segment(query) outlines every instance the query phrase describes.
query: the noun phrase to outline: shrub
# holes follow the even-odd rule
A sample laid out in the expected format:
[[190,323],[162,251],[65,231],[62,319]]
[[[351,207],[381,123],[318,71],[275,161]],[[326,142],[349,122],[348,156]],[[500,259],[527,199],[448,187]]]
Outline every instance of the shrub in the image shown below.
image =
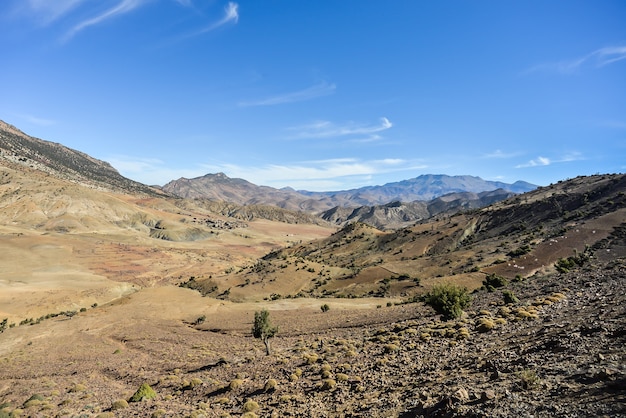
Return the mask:
[[124,409],[128,407],[129,406],[127,401],[123,399],[121,399],[114,402],[113,403],[111,407],[111,410],[115,410]]
[[456,338],[459,339],[467,339],[470,337],[470,333],[468,329],[464,327],[458,328]]
[[318,356],[317,354],[313,353],[311,354],[306,354],[304,355],[304,359],[307,364],[313,364],[317,362],[319,357]]
[[275,391],[278,385],[277,381],[274,379],[268,379],[265,384],[264,387],[264,391],[267,392]]
[[252,400],[249,400],[245,402],[243,406],[243,412],[251,412],[255,411],[259,409],[259,405],[256,401]]
[[331,390],[335,388],[336,386],[336,381],[333,379],[325,379],[322,384],[321,389],[324,390]]
[[229,384],[228,388],[231,392],[232,391],[239,389],[243,384],[243,380],[241,379],[233,379]]
[[271,354],[269,339],[275,336],[278,331],[278,327],[272,325],[269,319],[269,311],[262,309],[264,310],[255,312],[255,316],[252,331],[254,337],[260,339],[264,342],[266,349],[267,356]]
[[461,287],[451,284],[442,284],[434,286],[432,290],[425,295],[425,302],[435,309],[439,313],[450,318],[456,318],[460,317],[464,309],[469,305],[471,298],[466,288]]
[[157,394],[147,383],[143,383],[140,387],[135,393],[129,400],[129,402],[140,402],[144,400],[149,400],[155,398]]
[[495,326],[495,322],[488,318],[483,318],[479,318],[477,322],[477,330],[480,332],[487,332],[494,328]]
[[513,292],[509,290],[504,290],[502,293],[505,305],[506,304],[511,304],[518,303],[519,299],[515,296]]
[[567,258],[560,258],[555,265],[556,268],[559,273],[566,273],[570,270],[576,267],[581,267],[588,262],[591,257],[590,253],[589,248],[586,248],[584,252],[580,253],[579,254],[576,250],[574,255]]
[[502,287],[506,285],[507,283],[507,279],[501,276],[499,276],[494,273],[491,273],[493,274],[488,275],[483,282],[483,285],[487,287],[489,290],[489,287],[496,288]]
[[324,312],[330,311],[329,310],[330,308],[328,304],[323,304],[321,307],[321,311]]
[[2,333],[6,330],[8,321],[8,318],[4,318],[0,323],[0,333]]
[[336,376],[337,380],[341,382],[345,382],[349,380],[349,376],[346,374],[342,373],[338,373]]
[[23,406],[24,408],[28,408],[33,406],[37,406],[41,404],[44,400],[43,396],[39,394],[33,394],[29,399],[24,402]]
[[392,353],[399,350],[399,346],[395,344],[390,343],[385,345],[384,348],[385,353]]
[[525,369],[517,374],[520,379],[521,388],[526,390],[531,389],[536,386],[539,382],[539,378],[534,370]]

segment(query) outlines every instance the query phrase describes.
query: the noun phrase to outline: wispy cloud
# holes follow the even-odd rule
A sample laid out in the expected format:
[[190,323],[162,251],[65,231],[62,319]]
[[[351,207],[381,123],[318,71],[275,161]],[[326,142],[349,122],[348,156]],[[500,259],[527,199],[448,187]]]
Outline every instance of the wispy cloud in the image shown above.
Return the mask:
[[499,149],[495,150],[495,151],[485,154],[482,155],[481,158],[490,159],[506,159],[513,158],[519,155],[519,153],[517,152],[512,152],[506,153]]
[[48,0],[26,0],[22,5],[22,12],[33,16],[45,25],[47,25],[62,17],[77,7],[85,2],[85,0],[56,0],[52,1]]
[[288,186],[297,189],[317,191],[342,190],[370,185],[376,176],[406,171],[410,175],[427,168],[423,161],[394,158],[367,160],[356,158],[343,158],[302,161],[289,164],[270,164],[259,166],[224,163],[198,164],[191,166],[187,165],[183,168],[173,168],[160,159],[116,155],[107,159],[122,175],[149,185],[163,185],[172,180],[183,177],[190,178],[198,177],[210,173],[223,172],[233,178],[242,178],[258,185],[264,185],[279,188]]
[[551,160],[550,159],[545,157],[540,156],[535,159],[531,160],[526,163],[520,164],[515,167],[518,168],[523,168],[532,167],[543,166],[547,166],[551,164]]
[[572,152],[564,155],[556,159],[540,156],[525,163],[517,165],[515,168],[524,168],[546,166],[553,165],[551,164],[570,162],[584,160],[583,155],[579,152]]
[[243,101],[238,104],[242,107],[263,106],[270,106],[289,103],[305,101],[324,96],[330,95],[334,93],[336,89],[336,85],[325,82],[321,82],[313,86],[300,90],[279,95],[268,97],[258,100]]
[[395,159],[363,160],[356,158],[338,158],[322,160],[303,161],[292,164],[272,164],[260,167],[242,166],[230,164],[206,165],[207,172],[223,172],[232,177],[244,178],[256,184],[270,186],[279,188],[288,186],[298,189],[321,191],[345,189],[370,185],[374,176],[390,173],[407,171],[412,174],[417,170],[422,170],[427,167],[423,162],[415,160]]
[[543,72],[554,72],[562,74],[572,74],[586,67],[601,68],[619,61],[626,59],[626,45],[621,45],[617,46],[605,47],[596,50],[584,56],[571,60],[545,63],[534,66],[524,72],[526,73]]
[[[217,29],[222,26],[228,23],[237,23],[239,19],[238,4],[230,1],[224,9],[224,13],[223,17],[219,20],[208,25],[198,30],[188,33],[177,38],[172,42],[176,42],[195,37]],[[184,5],[188,2],[185,0],[176,0]]]
[[[39,22],[45,26],[55,23],[66,25],[71,25],[60,40],[66,43],[81,32],[90,27],[95,26],[114,18],[127,14],[157,0],[112,0],[95,2],[88,0],[19,0],[24,2],[18,6],[16,13]],[[218,20],[209,24],[194,32],[183,36],[179,40],[199,35],[216,29],[228,23],[237,23],[239,16],[238,10],[239,6],[236,2],[230,2],[225,6],[223,16]],[[169,0],[187,8],[194,9],[194,0]],[[82,16],[82,20],[77,20],[78,15]]]
[[148,0],[122,0],[115,6],[91,18],[82,21],[71,28],[63,38],[63,41],[67,41],[73,37],[78,33],[88,27],[95,25],[119,15],[127,13],[146,3]]
[[371,140],[377,140],[381,138],[377,133],[389,129],[394,125],[385,117],[381,117],[378,124],[359,124],[352,122],[342,124],[338,124],[328,121],[320,121],[310,124],[288,128],[290,131],[295,132],[291,139],[327,138],[347,137],[356,136],[367,136]]
[[37,117],[32,115],[26,114],[17,114],[16,117],[20,118],[26,122],[34,125],[43,126],[49,126],[54,125],[58,122],[57,121],[50,119]]
[[172,180],[183,177],[190,178],[198,177],[207,174],[206,167],[201,165],[193,167],[175,168],[168,166],[166,162],[162,160],[154,158],[144,158],[121,155],[117,155],[106,159],[107,161],[123,175],[127,177],[149,185],[163,185]]

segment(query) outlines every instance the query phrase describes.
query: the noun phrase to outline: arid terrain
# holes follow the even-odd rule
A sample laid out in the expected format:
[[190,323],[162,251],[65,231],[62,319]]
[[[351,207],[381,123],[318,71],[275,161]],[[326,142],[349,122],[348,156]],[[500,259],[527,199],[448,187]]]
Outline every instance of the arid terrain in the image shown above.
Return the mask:
[[[23,134],[5,127],[0,164],[0,321],[6,319],[0,335],[0,417],[154,417],[299,416],[303,417],[536,416],[626,416],[626,176],[616,174],[574,178],[477,209],[431,217],[403,228],[384,231],[363,223],[351,223],[340,229],[308,214],[259,207],[236,210],[229,204],[183,199],[119,178],[106,166],[49,145],[12,147]],[[472,299],[457,318],[441,315],[425,302],[426,295],[443,283],[466,288]],[[269,356],[262,341],[251,334],[255,313],[267,309],[276,331]],[[64,159],[98,165],[97,175],[75,176],[67,164],[47,164],[48,146],[65,155]],[[152,390],[133,396],[146,383]]]

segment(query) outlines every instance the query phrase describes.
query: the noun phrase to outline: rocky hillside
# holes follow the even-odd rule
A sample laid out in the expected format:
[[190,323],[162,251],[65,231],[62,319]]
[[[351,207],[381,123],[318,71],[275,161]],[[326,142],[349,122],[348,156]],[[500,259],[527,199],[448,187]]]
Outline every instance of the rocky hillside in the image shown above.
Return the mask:
[[[453,319],[444,317],[420,301],[393,298],[379,299],[378,309],[354,299],[285,299],[247,305],[199,297],[181,288],[134,295],[115,303],[77,313],[72,320],[51,318],[31,326],[12,327],[0,335],[0,416],[96,416],[100,418],[150,416],[218,417],[223,416],[267,417],[470,417],[626,417],[626,269],[626,237],[622,227],[599,242],[588,261],[565,272],[544,273],[474,292],[462,315]],[[271,340],[272,354],[266,356],[262,342],[251,335],[251,319],[261,306],[269,308],[271,322],[280,330]],[[178,311],[186,308],[182,320]]]
[[67,180],[90,187],[106,190],[153,195],[163,195],[160,191],[122,176],[108,163],[94,158],[81,152],[66,147],[60,144],[39,139],[29,136],[11,125],[0,120],[0,159],[6,164],[15,164],[39,170],[47,173],[60,179]]
[[344,207],[336,207],[321,214],[321,218],[336,225],[344,225],[349,222],[362,222],[382,230],[399,229],[440,214],[449,214],[484,207],[515,195],[514,193],[501,189],[480,193],[460,192],[447,194],[429,201],[417,201],[406,203],[397,201],[377,206],[362,206],[355,209]]
[[484,208],[451,215],[440,215],[394,231],[382,231],[362,223],[349,224],[328,238],[312,243],[305,243],[271,253],[258,262],[211,282],[217,292],[230,288],[230,297],[237,300],[261,294],[267,297],[324,296],[347,297],[381,296],[410,297],[421,294],[426,289],[443,279],[459,282],[470,289],[480,287],[486,274],[497,274],[509,280],[555,270],[555,263],[594,247],[624,226],[626,218],[626,175],[606,175],[576,178],[507,199]]

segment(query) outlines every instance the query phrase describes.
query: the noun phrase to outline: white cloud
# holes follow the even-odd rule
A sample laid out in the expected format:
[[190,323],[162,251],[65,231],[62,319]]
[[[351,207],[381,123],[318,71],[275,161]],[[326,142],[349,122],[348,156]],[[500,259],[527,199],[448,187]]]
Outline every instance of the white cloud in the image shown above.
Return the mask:
[[508,153],[504,152],[499,149],[498,149],[494,151],[493,152],[482,155],[481,158],[492,159],[507,159],[515,157],[519,155],[519,153]]
[[60,18],[68,13],[85,1],[86,0],[26,0],[22,5],[27,7],[26,13],[33,15],[45,25],[49,24]]
[[545,72],[555,72],[563,74],[571,74],[587,66],[591,66],[595,68],[600,68],[619,61],[626,59],[626,46],[623,45],[619,46],[606,47],[598,49],[582,57],[572,60],[547,63],[540,64],[530,68],[524,73]]
[[522,164],[517,165],[515,168],[523,168],[544,166],[548,166],[553,164],[577,161],[584,160],[584,158],[580,152],[570,152],[558,158],[549,158],[541,156]]
[[206,167],[198,165],[192,168],[187,167],[182,169],[168,167],[164,161],[152,158],[140,158],[128,156],[115,156],[107,159],[108,162],[124,176],[149,185],[163,185],[172,180],[178,179],[182,177],[189,178],[198,177],[207,174]]
[[381,117],[378,124],[371,124],[367,125],[350,122],[340,125],[327,121],[319,121],[311,124],[293,127],[288,130],[297,132],[291,138],[293,139],[328,138],[370,135],[369,138],[376,140],[381,138],[376,133],[392,128],[393,124],[385,117]]
[[320,83],[304,89],[258,100],[246,101],[240,102],[239,106],[243,107],[262,106],[269,106],[310,100],[315,98],[329,95],[334,93],[336,89],[336,85],[325,82]]
[[149,0],[121,0],[117,5],[91,18],[85,20],[75,25],[68,31],[63,39],[65,41],[69,40],[79,32],[90,26],[93,26],[118,15],[127,13],[146,3]]
[[187,38],[195,36],[209,32],[218,28],[230,22],[237,23],[239,18],[239,14],[238,11],[239,5],[233,2],[229,2],[225,8],[225,12],[223,17],[218,21],[211,24],[185,37]]
[[20,114],[16,116],[31,124],[41,126],[49,126],[54,125],[58,122],[54,120],[42,118],[27,114]]
[[[65,33],[61,40],[66,43],[79,33],[90,27],[95,26],[114,18],[131,12],[149,3],[160,0],[101,0],[97,1],[81,0],[22,0],[16,11],[20,14],[39,21],[46,25],[59,21],[64,18],[63,22],[72,26]],[[189,35],[181,37],[182,39],[201,34],[215,29],[230,22],[237,23],[239,16],[237,3],[231,1],[225,6],[223,17],[207,26]],[[194,8],[193,0],[169,0],[187,8]],[[82,20],[77,20],[78,14],[82,15]],[[71,13],[79,9],[80,13]]]
[[551,164],[550,159],[545,157],[540,156],[535,159],[531,160],[526,163],[522,164],[516,166],[516,168],[523,168],[541,166],[547,166]]
[[214,30],[231,22],[236,24],[239,20],[239,5],[231,1],[224,8],[224,15],[221,19],[206,26],[201,29],[194,32],[188,33],[176,39],[174,42],[182,41],[182,40],[195,37]]
[[319,191],[340,190],[368,185],[374,176],[389,173],[406,171],[412,174],[417,170],[422,170],[427,167],[418,161],[414,161],[399,159],[363,160],[355,158],[333,159],[309,161],[303,161],[292,164],[274,164],[258,167],[241,166],[229,164],[205,165],[207,172],[225,172],[229,177],[242,178],[259,185],[265,185],[278,188],[290,186],[294,188]]

